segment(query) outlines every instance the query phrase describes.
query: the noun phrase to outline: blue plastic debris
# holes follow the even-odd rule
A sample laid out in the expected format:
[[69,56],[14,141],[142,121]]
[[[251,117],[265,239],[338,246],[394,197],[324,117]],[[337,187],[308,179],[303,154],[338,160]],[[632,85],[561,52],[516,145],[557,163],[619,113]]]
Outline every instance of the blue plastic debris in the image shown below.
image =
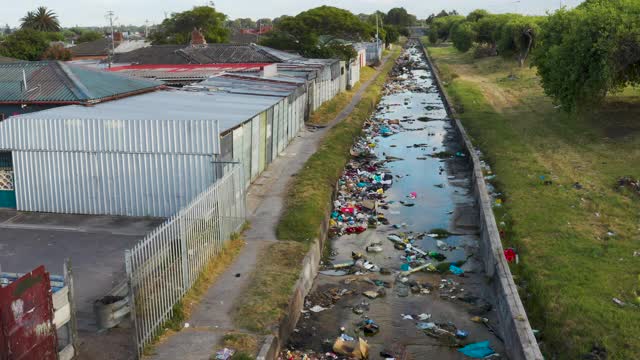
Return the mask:
[[449,270],[454,274],[458,276],[460,276],[464,274],[464,270],[454,265],[450,265],[450,266]]
[[477,342],[479,343],[470,344],[462,348],[458,349],[458,351],[467,356],[480,359],[493,354],[496,352],[489,346],[489,341]]
[[468,337],[469,333],[468,332],[463,330],[457,329],[455,334],[457,338],[463,339],[467,337]]

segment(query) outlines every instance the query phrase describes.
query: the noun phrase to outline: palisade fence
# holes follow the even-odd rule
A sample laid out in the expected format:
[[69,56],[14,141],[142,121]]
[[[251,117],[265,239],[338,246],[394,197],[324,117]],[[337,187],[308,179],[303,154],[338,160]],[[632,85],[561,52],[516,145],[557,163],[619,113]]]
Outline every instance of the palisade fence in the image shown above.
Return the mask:
[[125,257],[129,288],[131,316],[133,320],[138,357],[141,357],[145,347],[158,335],[164,322],[172,316],[174,307],[192,286],[208,262],[218,254],[232,235],[240,230],[246,219],[245,213],[246,199],[242,166],[236,165],[224,176],[177,213],[149,234],[140,242],[125,253]]

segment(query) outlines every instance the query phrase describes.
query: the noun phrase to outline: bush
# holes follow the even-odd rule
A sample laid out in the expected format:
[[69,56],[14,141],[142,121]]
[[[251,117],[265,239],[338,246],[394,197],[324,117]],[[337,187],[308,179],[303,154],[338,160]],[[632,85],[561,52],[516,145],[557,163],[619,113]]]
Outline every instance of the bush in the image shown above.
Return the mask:
[[455,48],[461,52],[467,52],[472,46],[474,40],[476,36],[471,23],[467,22],[462,22],[453,26],[451,33],[451,39]]
[[640,2],[629,0],[592,0],[584,3],[571,11],[561,10],[550,16],[541,26],[540,46],[534,51],[534,64],[538,69],[545,92],[566,110],[571,111],[587,106],[599,104],[608,93],[619,91],[630,85],[640,85]]

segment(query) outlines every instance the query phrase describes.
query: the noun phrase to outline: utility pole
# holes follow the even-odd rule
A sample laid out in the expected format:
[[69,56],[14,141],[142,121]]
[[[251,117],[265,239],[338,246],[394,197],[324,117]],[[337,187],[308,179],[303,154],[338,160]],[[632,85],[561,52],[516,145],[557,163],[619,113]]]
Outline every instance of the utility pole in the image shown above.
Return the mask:
[[115,54],[115,44],[114,33],[115,35],[113,23],[115,14],[114,11],[109,10],[105,16],[109,19],[111,31],[111,53],[109,57],[108,67],[111,68],[112,63],[114,54]]
[[149,34],[149,20],[147,20],[149,19],[145,20],[145,39],[147,39]]
[[378,16],[379,16],[377,12],[376,13],[376,45],[378,50],[379,48],[379,37],[378,20]]

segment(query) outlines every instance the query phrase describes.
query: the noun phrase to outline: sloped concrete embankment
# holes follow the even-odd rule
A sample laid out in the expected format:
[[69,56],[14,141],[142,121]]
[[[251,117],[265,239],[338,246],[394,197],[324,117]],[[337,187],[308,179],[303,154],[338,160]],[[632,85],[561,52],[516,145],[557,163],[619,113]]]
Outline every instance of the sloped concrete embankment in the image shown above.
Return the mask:
[[504,253],[497,225],[492,209],[492,204],[482,171],[480,160],[472,143],[457,115],[450,99],[445,91],[437,69],[434,65],[426,49],[422,46],[423,51],[429,64],[448,113],[455,122],[457,128],[464,141],[464,145],[471,156],[473,167],[473,196],[478,205],[479,210],[481,237],[480,245],[486,273],[496,297],[495,302],[498,314],[500,335],[504,340],[508,358],[514,360],[539,360],[544,359],[542,355],[534,335],[507,262]]

